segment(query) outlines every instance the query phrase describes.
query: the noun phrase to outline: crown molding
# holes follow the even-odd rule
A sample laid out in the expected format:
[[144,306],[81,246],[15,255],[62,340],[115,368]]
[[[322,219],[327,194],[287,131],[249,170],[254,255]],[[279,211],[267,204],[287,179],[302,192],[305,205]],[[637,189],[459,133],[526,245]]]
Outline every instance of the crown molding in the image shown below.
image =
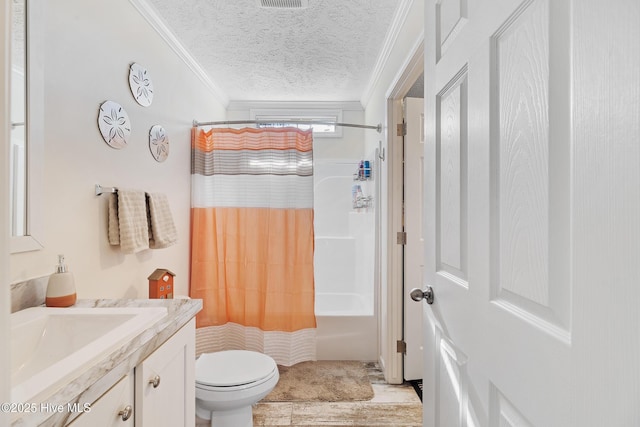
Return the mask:
[[128,0],[141,15],[161,37],[177,55],[191,70],[218,99],[225,107],[229,104],[229,97],[211,78],[201,65],[195,59],[182,44],[162,19],[153,6],[152,6],[145,0]]
[[297,110],[310,109],[328,109],[348,111],[363,111],[362,104],[358,101],[343,101],[339,102],[323,101],[252,101],[230,101],[227,106],[227,111],[241,111],[253,109],[293,109]]
[[372,73],[360,99],[361,106],[365,108],[373,93],[374,89],[378,83],[394,46],[408,15],[411,8],[415,0],[401,0],[385,39],[383,46],[378,57]]

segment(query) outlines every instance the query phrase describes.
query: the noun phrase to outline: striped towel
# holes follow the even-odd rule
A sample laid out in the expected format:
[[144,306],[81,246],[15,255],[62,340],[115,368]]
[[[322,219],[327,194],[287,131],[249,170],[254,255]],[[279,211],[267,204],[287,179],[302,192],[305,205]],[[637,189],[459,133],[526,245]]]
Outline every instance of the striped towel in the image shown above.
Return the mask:
[[168,200],[166,195],[162,193],[148,193],[147,197],[149,232],[149,247],[153,249],[165,248],[174,244],[177,242],[177,233],[169,206]]
[[121,250],[126,253],[136,253],[149,248],[149,238],[146,202],[144,191],[119,189],[116,195],[111,195],[109,201],[109,224],[108,228],[109,242],[112,246],[120,244]]

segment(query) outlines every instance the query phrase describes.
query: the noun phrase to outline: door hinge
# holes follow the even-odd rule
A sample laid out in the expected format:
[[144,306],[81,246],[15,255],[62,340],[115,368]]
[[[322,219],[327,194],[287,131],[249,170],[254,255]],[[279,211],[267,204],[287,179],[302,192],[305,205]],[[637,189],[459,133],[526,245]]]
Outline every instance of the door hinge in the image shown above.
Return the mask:
[[400,245],[406,245],[407,241],[407,233],[403,231],[401,232],[397,232],[397,244]]
[[406,342],[402,340],[398,340],[397,343],[397,353],[407,354],[406,353],[407,349]]
[[405,136],[407,133],[407,127],[406,123],[399,123],[401,124],[397,124],[397,136]]

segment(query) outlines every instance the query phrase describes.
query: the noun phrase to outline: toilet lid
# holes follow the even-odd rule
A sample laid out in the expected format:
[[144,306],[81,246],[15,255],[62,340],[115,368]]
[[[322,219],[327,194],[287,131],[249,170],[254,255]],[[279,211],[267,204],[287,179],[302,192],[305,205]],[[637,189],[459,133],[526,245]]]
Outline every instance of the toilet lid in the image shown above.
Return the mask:
[[204,353],[196,360],[195,372],[196,382],[204,385],[221,387],[242,385],[259,381],[273,373],[277,366],[274,360],[270,357],[261,353],[251,351],[237,350],[232,350],[212,353]]

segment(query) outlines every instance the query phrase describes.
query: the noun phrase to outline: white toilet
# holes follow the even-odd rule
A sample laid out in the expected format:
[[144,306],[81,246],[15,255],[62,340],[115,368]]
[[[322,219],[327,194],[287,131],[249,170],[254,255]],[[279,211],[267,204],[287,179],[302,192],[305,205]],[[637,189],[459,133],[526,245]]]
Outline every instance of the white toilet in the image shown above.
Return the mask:
[[276,363],[271,357],[257,352],[241,350],[231,350],[212,353],[203,353],[196,361],[195,373],[196,381],[196,414],[200,419],[211,420],[211,427],[253,427],[252,405],[264,398],[275,386],[280,378]]

